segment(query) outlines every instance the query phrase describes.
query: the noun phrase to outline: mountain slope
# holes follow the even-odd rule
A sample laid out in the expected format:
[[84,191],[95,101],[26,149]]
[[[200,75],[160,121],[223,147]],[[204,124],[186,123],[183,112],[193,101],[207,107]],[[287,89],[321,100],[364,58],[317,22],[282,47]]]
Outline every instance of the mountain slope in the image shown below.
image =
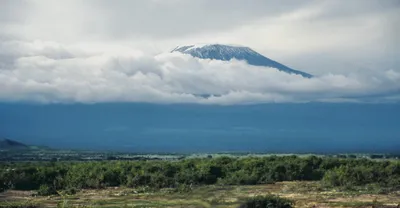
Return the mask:
[[6,150],[9,149],[26,149],[30,147],[24,144],[13,140],[8,139],[4,138],[6,139],[0,139],[0,149]]
[[179,46],[170,52],[178,52],[191,55],[198,58],[205,59],[212,59],[226,61],[233,59],[241,60],[245,60],[248,64],[258,66],[270,67],[275,68],[281,71],[292,74],[297,74],[307,78],[311,78],[313,76],[304,72],[292,69],[286,66],[268,58],[260,54],[248,47],[237,46],[233,46],[217,44],[211,44],[207,45],[199,45]]

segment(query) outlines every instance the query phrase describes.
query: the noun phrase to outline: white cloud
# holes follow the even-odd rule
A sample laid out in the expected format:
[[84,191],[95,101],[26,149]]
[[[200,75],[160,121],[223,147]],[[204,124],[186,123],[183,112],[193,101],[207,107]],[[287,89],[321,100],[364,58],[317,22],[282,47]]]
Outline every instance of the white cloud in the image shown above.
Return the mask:
[[[326,74],[310,79],[284,73],[271,68],[251,66],[242,61],[233,61],[229,62],[197,59],[190,56],[177,53],[165,53],[154,56],[135,50],[123,50],[119,52],[105,50],[96,52],[66,46],[51,42],[27,42],[19,41],[17,49],[10,52],[14,58],[6,68],[0,68],[0,99],[4,101],[63,102],[143,102],[168,103],[234,104],[275,102],[305,102],[314,101],[335,102],[340,101],[359,102],[384,100],[388,102],[397,101],[400,85],[400,73],[395,70],[376,70],[360,73],[352,73],[348,75],[332,74]],[[3,42],[2,47],[16,43],[12,41],[7,43]]]
[[[387,57],[398,53],[399,36],[400,6],[398,0],[386,0],[385,2],[373,0],[358,0],[348,1],[342,0],[320,1],[286,0],[285,4],[262,0],[251,0],[251,3],[238,0],[223,1],[205,0],[174,0],[158,1],[138,0],[134,1],[124,0],[109,1],[99,0],[81,1],[77,0],[61,1],[44,0],[22,1],[5,0],[0,7],[0,21],[1,33],[24,39],[54,41],[69,44],[94,43],[128,45],[147,50],[153,47],[161,52],[178,45],[202,42],[217,42],[247,45],[264,54],[298,68],[317,74],[323,74],[321,65],[330,69],[323,72],[335,69],[337,65],[345,65],[349,62],[357,66],[372,65],[368,62],[389,62]],[[387,63],[386,68],[390,68],[393,64]],[[318,61],[311,61],[318,55]]]
[[[262,0],[243,1],[239,0],[224,1],[206,0],[139,0],[135,1],[121,0],[112,1],[94,0],[82,1],[78,0],[62,1],[43,0],[21,1],[5,0],[0,2],[0,79],[0,99],[4,101],[74,102],[98,102],[121,101],[173,103],[177,102],[230,104],[239,103],[324,101],[329,102],[395,102],[399,99],[400,33],[400,5],[398,0],[311,1],[287,0],[285,4]],[[292,68],[318,75],[312,79],[305,79],[299,76],[290,75],[270,69],[251,66],[239,61],[226,62],[195,59],[186,55],[160,53],[179,45],[200,42],[214,42],[245,45]]]

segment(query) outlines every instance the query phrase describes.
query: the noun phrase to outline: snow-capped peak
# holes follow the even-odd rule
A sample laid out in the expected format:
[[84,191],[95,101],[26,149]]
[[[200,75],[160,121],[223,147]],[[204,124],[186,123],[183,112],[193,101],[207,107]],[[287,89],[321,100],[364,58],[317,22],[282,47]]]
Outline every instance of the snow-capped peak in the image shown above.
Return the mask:
[[219,51],[222,53],[228,54],[241,53],[250,53],[257,54],[257,53],[248,47],[236,45],[232,45],[212,44],[195,44],[193,45],[179,46],[172,50],[171,52],[176,52],[187,53],[192,52],[196,50],[206,51],[209,50]]
[[205,59],[212,59],[226,61],[230,61],[231,59],[244,60],[250,65],[261,66],[269,67],[278,69],[278,70],[293,74],[297,74],[309,78],[313,77],[310,74],[292,69],[284,65],[270,59],[260,54],[248,47],[243,46],[239,46],[218,44],[196,44],[194,45],[178,46],[170,52],[178,52],[191,55],[198,58]]

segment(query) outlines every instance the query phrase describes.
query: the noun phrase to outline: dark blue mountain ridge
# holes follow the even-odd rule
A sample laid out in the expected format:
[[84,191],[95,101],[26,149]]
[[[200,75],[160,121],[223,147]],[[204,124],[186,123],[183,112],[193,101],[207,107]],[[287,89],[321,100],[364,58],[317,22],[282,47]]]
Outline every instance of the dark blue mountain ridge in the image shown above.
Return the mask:
[[5,138],[0,138],[0,150],[5,149],[23,149],[28,148],[28,146],[20,142]]
[[229,61],[233,59],[242,60],[246,61],[248,64],[256,66],[271,67],[290,74],[295,74],[300,75],[306,78],[311,78],[312,75],[301,71],[295,70],[275,61],[268,58],[255,51],[248,47],[240,46],[227,45],[217,44],[209,44],[205,45],[198,45],[178,46],[170,52],[178,52],[186,54],[202,59],[211,59],[216,60]]

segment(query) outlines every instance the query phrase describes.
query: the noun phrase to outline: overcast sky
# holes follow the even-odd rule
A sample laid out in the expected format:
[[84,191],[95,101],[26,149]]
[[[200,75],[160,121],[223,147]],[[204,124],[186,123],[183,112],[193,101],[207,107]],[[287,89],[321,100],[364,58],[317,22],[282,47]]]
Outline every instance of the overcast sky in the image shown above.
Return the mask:
[[[277,1],[255,0],[106,0],[67,0],[63,1],[45,0],[2,0],[0,6],[0,99],[5,101],[76,102],[128,101],[218,103],[289,102],[323,101],[338,102],[398,102],[400,86],[400,0],[353,0],[309,1],[293,0]],[[227,63],[216,61],[194,59],[185,55],[168,53],[173,47],[195,43],[222,43],[248,46],[268,57],[296,69],[316,75],[314,79],[305,79],[301,77],[259,67],[253,67],[238,61]],[[210,94],[219,96],[207,98],[196,96],[200,94]]]

